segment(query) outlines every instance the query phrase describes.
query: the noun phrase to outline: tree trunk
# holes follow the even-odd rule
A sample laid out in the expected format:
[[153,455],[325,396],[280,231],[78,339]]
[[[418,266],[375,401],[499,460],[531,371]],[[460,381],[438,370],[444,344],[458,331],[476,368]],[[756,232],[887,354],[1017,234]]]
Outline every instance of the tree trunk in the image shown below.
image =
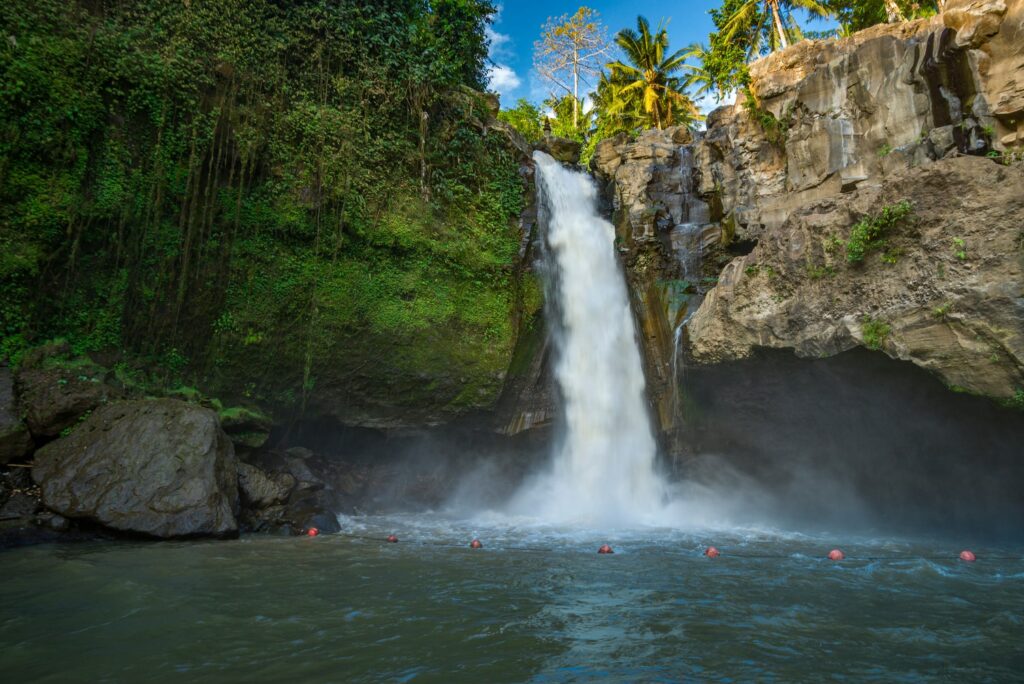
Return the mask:
[[428,129],[429,115],[425,110],[421,110],[419,116],[419,141],[420,173],[421,195],[425,202],[430,202],[430,195],[429,172],[426,153],[426,141]]
[[885,7],[887,15],[887,19],[888,23],[895,23],[906,20],[896,0],[885,0]]
[[579,74],[578,49],[574,47],[573,70],[573,125],[574,131],[578,130],[579,126],[578,120],[579,116],[579,109],[578,86]]
[[779,37],[782,49],[788,48],[789,43],[779,9],[778,0],[769,0],[773,21],[777,33]]

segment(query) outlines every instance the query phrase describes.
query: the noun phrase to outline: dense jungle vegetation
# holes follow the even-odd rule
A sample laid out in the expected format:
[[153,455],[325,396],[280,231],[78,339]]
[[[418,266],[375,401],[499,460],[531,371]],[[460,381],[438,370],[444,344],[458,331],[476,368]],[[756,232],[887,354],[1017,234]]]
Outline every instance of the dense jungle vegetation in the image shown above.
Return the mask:
[[[453,407],[491,399],[513,347],[522,296],[514,266],[519,239],[514,222],[524,203],[515,149],[488,126],[492,105],[485,96],[486,26],[495,8],[485,0],[8,0],[0,5],[0,320],[3,357],[16,364],[24,348],[61,336],[72,348],[139,382],[188,383],[281,406],[301,407],[318,386],[327,393],[394,383],[415,372],[418,387],[391,386],[389,393],[413,401],[424,392]],[[463,381],[448,389],[442,377],[459,368]]]

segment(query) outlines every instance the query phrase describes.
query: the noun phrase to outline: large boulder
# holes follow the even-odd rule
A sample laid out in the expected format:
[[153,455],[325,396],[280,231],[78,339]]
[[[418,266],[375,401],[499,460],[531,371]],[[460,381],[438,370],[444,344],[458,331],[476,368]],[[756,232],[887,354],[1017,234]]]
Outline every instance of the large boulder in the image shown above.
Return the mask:
[[10,370],[5,367],[0,367],[0,465],[19,459],[30,453],[33,447],[33,441],[27,427],[17,414],[15,407],[12,376]]
[[237,533],[238,488],[236,459],[231,441],[220,428],[216,412],[172,399],[115,402],[100,407],[69,435],[37,451],[32,477],[40,486],[45,507],[68,517],[89,519],[114,529],[165,538],[203,535],[226,536]]

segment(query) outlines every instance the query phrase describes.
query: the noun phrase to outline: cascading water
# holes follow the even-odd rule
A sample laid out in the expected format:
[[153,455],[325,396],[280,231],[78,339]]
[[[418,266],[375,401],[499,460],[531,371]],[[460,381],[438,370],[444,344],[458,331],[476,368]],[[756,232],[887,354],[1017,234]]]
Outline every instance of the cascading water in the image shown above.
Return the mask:
[[644,399],[645,382],[625,283],[615,255],[614,227],[598,214],[596,189],[587,175],[566,169],[545,153],[537,152],[535,158],[541,199],[546,212],[546,251],[551,279],[549,291],[553,299],[553,333],[557,357],[555,375],[562,396],[565,432],[557,447],[552,469],[528,484],[515,501],[515,508],[551,522],[626,523],[643,521],[661,509],[665,488],[655,469],[656,448]]

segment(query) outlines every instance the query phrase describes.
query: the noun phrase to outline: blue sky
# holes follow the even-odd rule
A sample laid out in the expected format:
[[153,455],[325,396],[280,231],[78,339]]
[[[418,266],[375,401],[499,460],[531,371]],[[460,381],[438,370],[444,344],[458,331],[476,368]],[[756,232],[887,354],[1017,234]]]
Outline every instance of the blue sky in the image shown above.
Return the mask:
[[[517,99],[522,97],[539,104],[549,95],[550,86],[534,73],[532,68],[534,43],[540,36],[542,25],[551,17],[574,13],[580,6],[582,0],[549,0],[542,2],[531,0],[500,0],[498,14],[490,32],[492,68],[490,89],[501,94],[502,107],[512,107]],[[622,28],[635,28],[637,14],[643,14],[655,28],[662,19],[667,20],[672,51],[696,41],[707,42],[708,35],[714,28],[708,10],[721,5],[721,0],[645,0],[641,2],[626,0],[594,0],[583,3],[598,12],[611,37]],[[827,25],[819,21],[811,27],[820,30]]]
[[[491,57],[494,63],[490,88],[500,94],[503,106],[514,106],[515,100],[522,96],[538,104],[549,95],[549,87],[532,72],[532,59],[534,43],[540,36],[542,25],[551,17],[574,13],[580,6],[580,0],[549,0],[545,2],[530,0],[502,0],[491,34]],[[663,19],[670,19],[668,26],[672,51],[696,41],[706,42],[708,33],[714,28],[707,10],[720,4],[720,0],[678,0],[674,2],[659,0],[648,0],[642,3],[624,0],[599,0],[584,3],[599,12],[601,20],[609,30],[609,37],[622,28],[635,26],[637,14],[642,14],[655,26]]]

